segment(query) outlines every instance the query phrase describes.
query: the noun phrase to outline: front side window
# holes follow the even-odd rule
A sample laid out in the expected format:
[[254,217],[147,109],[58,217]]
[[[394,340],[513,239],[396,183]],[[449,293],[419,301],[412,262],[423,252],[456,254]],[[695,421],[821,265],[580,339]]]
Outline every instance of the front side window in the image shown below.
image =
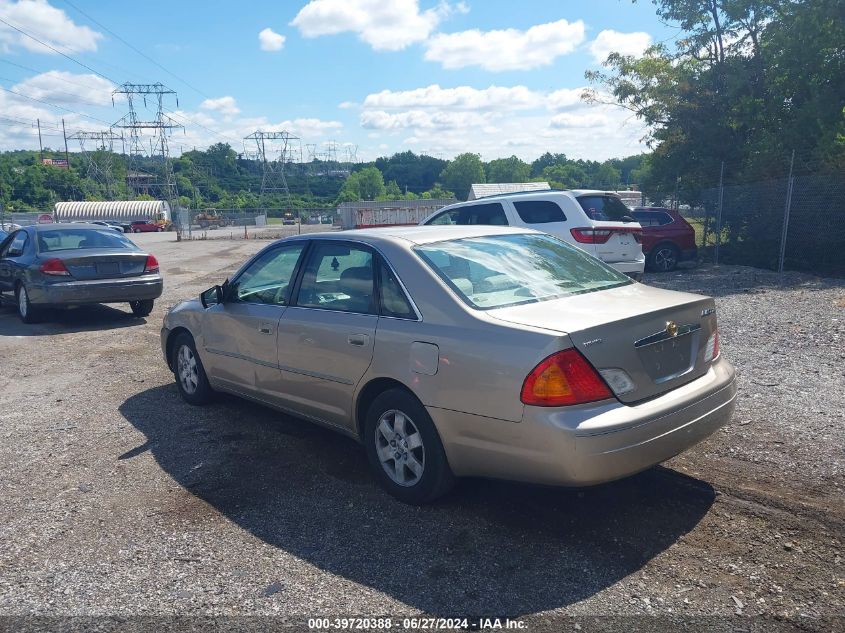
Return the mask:
[[553,201],[543,200],[528,200],[524,201],[516,201],[513,203],[519,216],[524,223],[531,224],[537,224],[566,221],[565,214],[559,205]]
[[607,289],[632,283],[628,277],[578,249],[547,234],[515,234],[443,241],[416,247],[415,251],[469,306],[480,309],[490,309],[548,300]]
[[602,195],[588,195],[578,197],[577,200],[589,219],[596,221],[623,221],[623,218],[628,218],[632,217],[632,211],[618,198],[614,196]]
[[461,209],[452,209],[452,210],[444,212],[436,216],[426,224],[433,225],[455,225],[459,223],[459,218]]
[[235,294],[237,301],[247,303],[255,303],[273,305],[287,305],[291,281],[304,245],[300,243],[280,247],[266,252],[251,264],[238,278],[235,282]]
[[364,247],[344,243],[316,241],[308,257],[297,301],[297,306],[366,314],[377,314],[377,309],[374,291],[374,265],[372,251]]
[[43,253],[64,250],[91,249],[95,248],[118,249],[138,251],[139,249],[135,244],[120,233],[106,228],[102,229],[69,229],[39,230],[37,234],[38,252]]

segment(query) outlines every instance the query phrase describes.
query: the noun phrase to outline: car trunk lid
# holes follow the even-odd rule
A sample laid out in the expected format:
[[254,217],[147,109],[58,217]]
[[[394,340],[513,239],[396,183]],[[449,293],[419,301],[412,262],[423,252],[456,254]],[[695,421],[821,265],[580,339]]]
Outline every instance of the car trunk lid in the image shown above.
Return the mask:
[[144,253],[118,249],[93,249],[89,250],[75,249],[73,250],[58,251],[42,254],[43,258],[59,258],[64,262],[65,266],[72,277],[79,280],[120,278],[138,276],[144,273],[148,256]]
[[697,295],[668,291],[637,284],[630,284],[621,287],[548,301],[492,310],[487,314],[505,321],[566,333],[579,351],[599,370],[621,369],[630,377],[634,388],[621,394],[617,386],[611,384],[621,401],[630,403],[656,396],[687,383],[705,374],[711,362],[706,359],[707,342],[716,329],[715,307],[712,299]]

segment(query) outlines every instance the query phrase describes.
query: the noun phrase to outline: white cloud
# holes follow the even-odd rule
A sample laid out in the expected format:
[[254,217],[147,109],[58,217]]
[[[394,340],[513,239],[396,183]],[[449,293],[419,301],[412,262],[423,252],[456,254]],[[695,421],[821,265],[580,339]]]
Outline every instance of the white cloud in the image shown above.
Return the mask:
[[364,108],[408,108],[421,107],[440,108],[445,107],[470,110],[487,109],[522,109],[536,107],[543,96],[523,86],[503,87],[493,85],[483,90],[467,86],[461,86],[453,88],[443,88],[436,84],[422,88],[404,91],[394,91],[386,90],[368,95],[364,101]]
[[445,69],[455,69],[470,66],[477,66],[489,71],[526,70],[552,64],[558,57],[572,52],[585,38],[585,24],[581,21],[570,22],[563,19],[554,22],[536,25],[525,31],[514,29],[483,31],[476,29],[447,34],[436,34],[426,44],[425,60],[440,62]]
[[311,38],[348,32],[355,33],[363,41],[376,50],[396,51],[405,48],[411,44],[426,40],[441,20],[456,12],[464,12],[468,10],[464,2],[453,6],[443,1],[436,8],[420,11],[419,0],[311,0],[297,14],[290,24],[296,27],[304,37]]
[[53,70],[28,78],[12,87],[15,91],[28,96],[57,104],[111,105],[112,91],[115,87],[111,82],[93,74],[77,74]]
[[615,52],[625,55],[640,56],[653,41],[649,33],[641,32],[624,33],[613,30],[603,30],[598,35],[588,46],[596,62],[600,63],[604,61],[610,53]]
[[604,114],[592,112],[586,112],[582,114],[563,113],[553,116],[550,122],[550,126],[557,129],[580,128],[589,128],[600,127],[608,123],[608,118]]
[[526,160],[532,160],[546,151],[561,152],[573,157],[598,160],[637,153],[646,149],[641,141],[645,127],[624,110],[607,105],[586,103],[580,99],[584,88],[566,88],[548,92],[528,89],[524,86],[491,86],[487,88],[460,86],[449,88],[432,85],[423,88],[401,91],[386,90],[366,96],[362,102],[359,122],[364,129],[376,131],[391,139],[391,149],[400,151],[410,146],[447,158],[468,150],[479,152],[487,160],[514,153]]
[[[0,0],[0,17],[65,54],[97,50],[98,41],[103,38],[102,34],[88,27],[75,24],[64,11],[51,6],[47,0]],[[22,48],[36,53],[55,54],[55,52],[9,27],[0,23],[0,51],[7,53],[16,48]]]
[[264,51],[271,52],[278,51],[282,49],[286,41],[286,37],[274,31],[268,27],[259,32],[258,37],[260,45],[260,49]]
[[205,100],[199,105],[203,109],[210,110],[219,112],[225,115],[234,115],[240,113],[240,109],[238,107],[235,99],[231,96],[224,96],[218,98]]
[[437,111],[412,110],[393,114],[380,110],[364,111],[360,117],[361,126],[367,129],[375,129],[384,130],[405,128],[426,129],[456,129],[479,125],[490,119],[492,113]]

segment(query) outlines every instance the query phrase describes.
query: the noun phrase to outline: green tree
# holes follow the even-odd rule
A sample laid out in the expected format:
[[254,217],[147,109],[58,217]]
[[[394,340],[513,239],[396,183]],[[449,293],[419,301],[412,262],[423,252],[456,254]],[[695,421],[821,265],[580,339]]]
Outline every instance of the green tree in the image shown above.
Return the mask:
[[457,156],[447,164],[440,176],[444,186],[450,190],[455,191],[459,200],[466,200],[468,196],[471,185],[486,182],[483,165],[479,155],[472,153],[464,153]]
[[366,167],[360,170],[355,171],[347,178],[338,196],[337,201],[375,200],[380,197],[385,195],[386,190],[382,173],[375,167]]
[[528,181],[531,174],[531,167],[513,154],[510,158],[496,159],[488,163],[486,170],[487,178],[487,182],[494,183],[519,183]]

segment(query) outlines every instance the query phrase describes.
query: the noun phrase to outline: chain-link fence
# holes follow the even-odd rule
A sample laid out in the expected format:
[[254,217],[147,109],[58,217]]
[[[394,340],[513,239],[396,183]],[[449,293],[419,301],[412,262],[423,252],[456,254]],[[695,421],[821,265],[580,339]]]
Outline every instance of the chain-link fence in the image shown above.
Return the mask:
[[249,227],[294,229],[292,233],[298,233],[301,226],[322,225],[331,226],[335,219],[335,208],[316,207],[314,208],[274,209],[263,208],[180,210],[174,219],[183,237],[189,239],[193,237],[207,237],[209,233],[221,229],[237,229],[242,228],[247,231]]
[[823,275],[845,276],[845,174],[820,172],[772,179],[759,182],[735,184],[723,183],[713,187],[693,190],[679,189],[668,194],[652,193],[645,196],[647,205],[674,207],[695,227],[700,259],[706,262],[745,265],[779,271],[788,270],[801,270]]

